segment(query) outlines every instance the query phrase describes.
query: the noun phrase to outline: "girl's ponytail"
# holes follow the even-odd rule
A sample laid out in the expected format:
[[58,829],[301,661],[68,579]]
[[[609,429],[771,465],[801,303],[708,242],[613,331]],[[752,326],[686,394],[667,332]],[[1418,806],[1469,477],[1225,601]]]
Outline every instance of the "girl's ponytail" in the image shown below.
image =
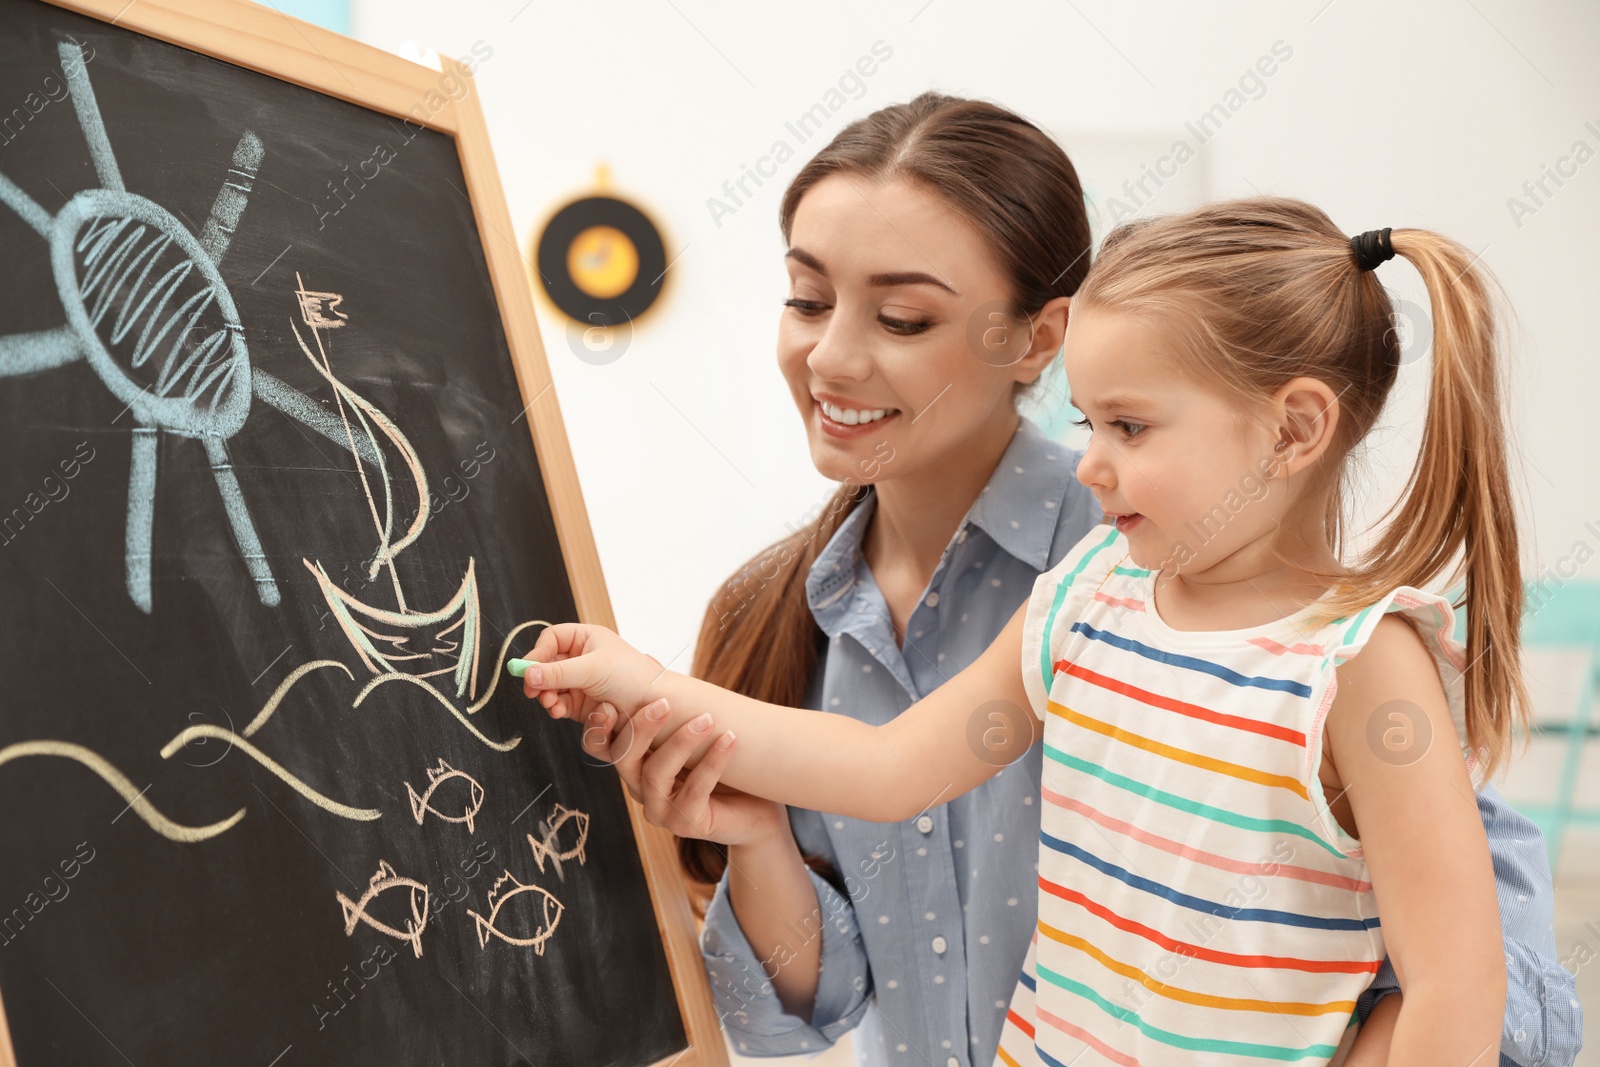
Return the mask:
[[1523,590],[1503,412],[1504,383],[1494,311],[1498,296],[1465,247],[1427,230],[1402,229],[1391,232],[1392,248],[1420,272],[1430,297],[1433,335],[1429,399],[1419,455],[1401,499],[1356,576],[1359,598],[1405,585],[1419,586],[1445,572],[1460,551],[1467,625],[1465,699],[1469,742],[1490,773],[1505,753],[1513,725],[1527,725],[1528,700],[1520,669],[1520,630]]

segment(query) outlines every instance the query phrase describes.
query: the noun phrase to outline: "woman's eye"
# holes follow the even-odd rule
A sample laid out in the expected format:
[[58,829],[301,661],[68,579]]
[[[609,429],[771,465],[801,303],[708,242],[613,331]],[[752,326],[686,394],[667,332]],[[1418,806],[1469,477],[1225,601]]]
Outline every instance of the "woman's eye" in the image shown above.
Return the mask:
[[877,320],[893,333],[907,336],[923,332],[930,328],[934,323],[930,320],[905,320],[886,315],[880,314]]
[[784,301],[784,306],[794,309],[807,316],[813,316],[827,309],[827,305],[821,302],[796,298],[789,298]]

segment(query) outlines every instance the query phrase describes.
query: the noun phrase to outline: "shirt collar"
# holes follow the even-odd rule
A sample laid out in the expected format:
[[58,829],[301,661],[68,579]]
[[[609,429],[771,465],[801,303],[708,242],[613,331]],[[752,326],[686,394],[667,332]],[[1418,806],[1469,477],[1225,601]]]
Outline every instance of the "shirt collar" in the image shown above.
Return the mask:
[[1076,454],[1066,446],[1049,438],[1034,422],[1024,417],[1008,448],[970,510],[965,520],[985,531],[1002,548],[1037,571],[1047,571],[1050,551],[1068,488],[1075,479]]
[[825,617],[836,617],[842,609],[844,599],[854,585],[856,564],[861,554],[861,548],[867,525],[876,508],[876,491],[870,489],[844,521],[817,557],[807,575],[806,584],[808,599],[814,615],[830,636],[836,636],[837,627],[824,623]]
[[[1069,485],[1074,480],[1076,454],[1068,447],[1052,440],[1033,422],[1024,416],[1008,447],[960,526],[974,525],[986,532],[1001,548],[1041,573],[1048,569],[1049,554]],[[876,491],[870,491],[847,518],[819,554],[807,577],[808,599],[819,624],[832,633],[824,618],[838,609],[853,584],[866,528],[876,508]]]

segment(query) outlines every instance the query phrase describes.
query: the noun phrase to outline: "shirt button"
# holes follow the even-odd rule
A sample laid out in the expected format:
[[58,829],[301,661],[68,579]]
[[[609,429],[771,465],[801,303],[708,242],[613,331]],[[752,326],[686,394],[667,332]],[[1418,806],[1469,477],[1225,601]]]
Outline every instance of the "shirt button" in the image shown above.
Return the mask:
[[928,594],[924,602],[928,607],[932,608],[937,606],[940,598],[938,592],[935,591]]
[[943,936],[937,936],[931,940],[931,948],[937,954],[942,955],[948,950],[948,942]]
[[953,1056],[947,1059],[947,1067],[960,1067],[960,1060]]
[[931,833],[934,827],[934,821],[931,816],[925,814],[916,819],[916,828],[925,835]]

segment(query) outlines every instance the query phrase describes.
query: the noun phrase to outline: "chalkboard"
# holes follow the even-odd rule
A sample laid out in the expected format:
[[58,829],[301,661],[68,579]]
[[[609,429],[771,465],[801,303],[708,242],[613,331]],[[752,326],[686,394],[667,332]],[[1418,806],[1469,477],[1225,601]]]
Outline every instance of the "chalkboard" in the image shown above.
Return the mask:
[[698,1064],[726,1062],[668,841],[639,820],[611,770],[582,759],[575,724],[549,722],[506,676],[503,660],[530,647],[542,621],[612,619],[469,70],[492,59],[492,45],[433,71],[236,0],[72,3],[0,0],[0,603],[5,611],[0,656],[0,987],[16,1064]]

